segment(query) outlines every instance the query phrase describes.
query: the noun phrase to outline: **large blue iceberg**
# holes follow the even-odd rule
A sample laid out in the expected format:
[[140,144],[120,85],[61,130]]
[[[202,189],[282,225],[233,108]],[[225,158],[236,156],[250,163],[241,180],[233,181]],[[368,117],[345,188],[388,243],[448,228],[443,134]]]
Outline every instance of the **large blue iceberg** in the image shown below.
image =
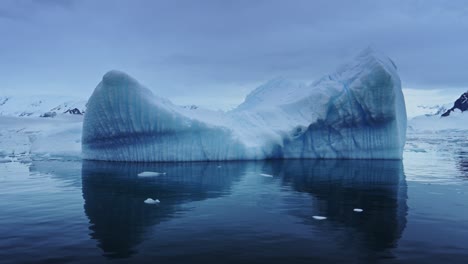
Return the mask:
[[401,159],[406,137],[406,112],[400,81],[395,64],[388,58],[370,49],[366,49],[347,65],[309,85],[278,79],[269,82],[250,93],[242,104],[228,112],[212,111],[194,107],[190,108],[174,105],[168,100],[157,96],[125,73],[114,71],[106,73],[89,100],[83,126],[82,145],[83,159],[94,160],[149,162],[158,161],[246,160],[307,158],[314,159]]

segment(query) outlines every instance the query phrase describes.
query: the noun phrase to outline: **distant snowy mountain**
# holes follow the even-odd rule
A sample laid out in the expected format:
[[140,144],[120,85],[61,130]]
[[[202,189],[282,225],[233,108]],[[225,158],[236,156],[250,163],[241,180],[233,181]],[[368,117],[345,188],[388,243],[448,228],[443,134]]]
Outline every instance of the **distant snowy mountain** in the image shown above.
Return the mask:
[[420,112],[425,113],[421,115],[430,116],[439,116],[446,112],[450,108],[452,104],[444,104],[440,105],[430,105],[432,106],[426,105],[418,105],[417,107]]
[[415,117],[408,122],[409,131],[429,131],[452,130],[468,130],[468,113],[464,112],[468,110],[468,92],[464,92],[454,103],[434,106],[425,108],[429,113]]
[[87,101],[80,98],[76,98],[67,96],[35,95],[29,95],[27,96],[0,96],[0,116],[32,117],[54,117],[63,114],[67,114],[82,115],[86,110],[86,103]]
[[453,106],[442,114],[442,117],[445,117],[450,116],[450,115],[453,111],[457,109],[463,112],[467,110],[468,110],[468,91],[464,93],[455,101],[455,102]]

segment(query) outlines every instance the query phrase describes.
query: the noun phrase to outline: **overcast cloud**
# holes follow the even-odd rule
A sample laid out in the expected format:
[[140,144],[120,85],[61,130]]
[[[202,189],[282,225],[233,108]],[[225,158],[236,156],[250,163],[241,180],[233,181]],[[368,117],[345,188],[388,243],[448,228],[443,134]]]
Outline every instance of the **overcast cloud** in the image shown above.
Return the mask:
[[226,98],[224,103],[233,104],[261,82],[280,76],[288,78],[311,81],[331,71],[369,45],[385,53],[397,63],[404,88],[420,89],[461,90],[468,88],[468,3],[464,1],[407,0],[397,1],[325,1],[295,0],[181,1],[49,0],[1,0],[0,5],[0,91],[7,93],[47,93],[76,94],[87,98],[106,71],[113,69],[126,71],[158,94],[183,103],[190,101],[205,104],[220,102],[217,98]]

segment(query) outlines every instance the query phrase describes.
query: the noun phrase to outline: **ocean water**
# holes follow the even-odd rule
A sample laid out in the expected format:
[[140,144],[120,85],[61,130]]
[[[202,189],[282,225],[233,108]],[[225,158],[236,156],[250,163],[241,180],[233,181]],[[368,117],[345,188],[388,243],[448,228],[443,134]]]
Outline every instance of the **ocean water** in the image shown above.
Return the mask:
[[[468,263],[468,143],[463,132],[454,131],[442,133],[409,134],[404,161],[360,160],[280,160],[256,162],[131,163],[112,163],[61,159],[0,163],[0,263],[98,263],[105,262],[128,263],[396,263]],[[166,173],[151,177],[138,177],[139,172],[148,171]],[[160,204],[146,204],[146,198],[159,199]]]

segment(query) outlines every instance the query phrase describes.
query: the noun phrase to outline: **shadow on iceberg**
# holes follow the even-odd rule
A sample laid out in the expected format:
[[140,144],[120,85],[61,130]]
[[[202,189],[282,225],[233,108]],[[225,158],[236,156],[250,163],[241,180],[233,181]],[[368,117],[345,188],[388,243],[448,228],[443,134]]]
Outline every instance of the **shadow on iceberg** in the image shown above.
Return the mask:
[[[239,180],[244,168],[242,163],[228,163],[219,168],[216,164],[203,162],[191,163],[160,163],[156,164],[142,163],[130,163],[83,161],[82,174],[82,187],[85,213],[88,217],[90,222],[90,236],[98,241],[98,245],[109,258],[126,258],[137,252],[136,248],[138,244],[142,242],[147,229],[169,219],[176,217],[178,213],[188,210],[180,207],[185,203],[219,197],[229,194],[231,186],[234,182]],[[166,174],[155,177],[140,177],[136,175],[144,171],[164,172]],[[156,205],[147,204],[143,201],[150,197],[162,201]]]

